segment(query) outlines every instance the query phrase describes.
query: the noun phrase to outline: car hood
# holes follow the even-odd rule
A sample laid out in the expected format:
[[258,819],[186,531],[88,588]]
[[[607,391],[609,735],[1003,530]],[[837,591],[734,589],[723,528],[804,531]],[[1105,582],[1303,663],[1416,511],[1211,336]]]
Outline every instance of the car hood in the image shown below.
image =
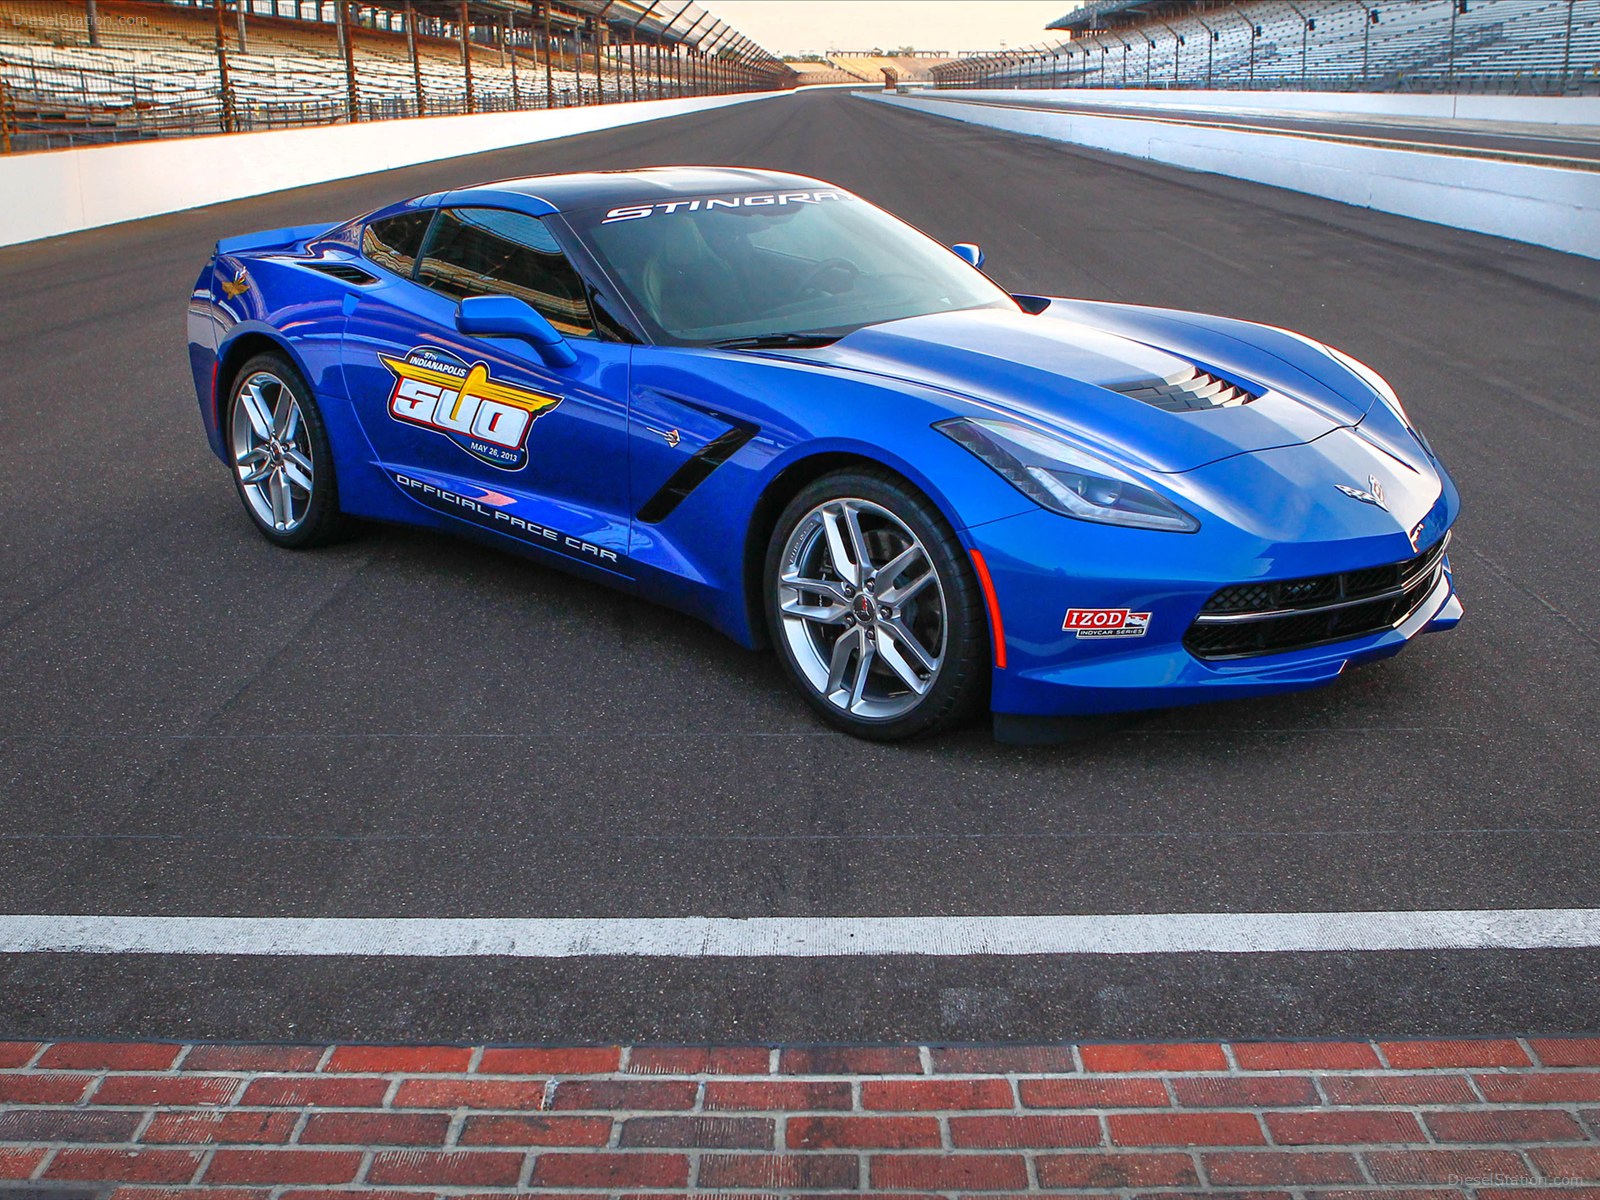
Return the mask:
[[[1305,339],[1266,326],[1128,306],[1059,301],[1039,315],[999,309],[936,314],[865,327],[824,348],[793,355],[838,369],[883,376],[932,388],[977,405],[1039,423],[1128,464],[1161,473],[1182,473],[1237,454],[1302,444],[1361,421],[1375,397],[1370,388]],[[952,413],[971,414],[971,406],[952,404]],[[1176,412],[1175,406],[1191,403],[1203,406]],[[1229,401],[1211,408],[1214,397]]]

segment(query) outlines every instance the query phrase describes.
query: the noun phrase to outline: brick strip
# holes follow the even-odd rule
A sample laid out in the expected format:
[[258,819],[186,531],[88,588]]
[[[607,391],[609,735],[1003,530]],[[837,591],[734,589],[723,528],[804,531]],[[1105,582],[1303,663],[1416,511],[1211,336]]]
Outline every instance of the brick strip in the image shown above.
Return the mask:
[[339,1196],[370,1200],[499,1195],[877,1193],[911,1196],[994,1196],[1035,1192],[1166,1197],[1223,1189],[1233,1195],[1314,1200],[1370,1196],[1465,1200],[1600,1200],[1600,1038],[1384,1042],[1038,1046],[664,1047],[257,1046],[220,1044],[0,1042],[0,1189],[38,1183],[125,1200],[298,1200]]

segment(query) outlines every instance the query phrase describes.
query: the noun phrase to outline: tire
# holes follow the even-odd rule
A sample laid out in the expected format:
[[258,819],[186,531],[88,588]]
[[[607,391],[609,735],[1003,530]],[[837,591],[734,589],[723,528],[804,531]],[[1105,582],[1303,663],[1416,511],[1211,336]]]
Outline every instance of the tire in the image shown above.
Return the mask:
[[[878,741],[897,741],[927,736],[953,727],[970,718],[988,697],[989,643],[987,619],[973,568],[947,522],[927,499],[889,471],[862,469],[829,474],[806,486],[782,512],[769,543],[763,576],[764,602],[770,634],[782,662],[808,703],[830,724],[857,737]],[[859,569],[863,546],[869,570]]]
[[312,393],[293,363],[281,353],[267,352],[248,359],[231,384],[223,433],[237,493],[254,526],[265,539],[282,548],[301,549],[330,543],[345,535],[349,526],[340,511],[334,462],[326,428]]

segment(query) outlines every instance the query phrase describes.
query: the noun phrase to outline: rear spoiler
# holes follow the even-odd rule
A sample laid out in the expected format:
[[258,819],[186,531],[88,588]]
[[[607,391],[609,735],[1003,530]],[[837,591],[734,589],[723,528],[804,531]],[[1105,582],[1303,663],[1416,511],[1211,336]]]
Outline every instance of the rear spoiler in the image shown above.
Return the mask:
[[217,254],[236,254],[254,251],[281,249],[320,237],[339,227],[343,223],[327,223],[283,228],[219,239],[215,248]]

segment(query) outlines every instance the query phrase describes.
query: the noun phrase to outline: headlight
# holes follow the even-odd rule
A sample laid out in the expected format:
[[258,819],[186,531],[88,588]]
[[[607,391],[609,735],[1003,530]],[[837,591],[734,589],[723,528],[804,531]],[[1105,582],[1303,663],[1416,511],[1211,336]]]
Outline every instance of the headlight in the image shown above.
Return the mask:
[[1025,495],[1047,509],[1076,519],[1135,528],[1189,533],[1198,530],[1200,522],[1114,465],[1093,457],[1064,442],[1007,420],[958,418],[934,426],[975,454]]

